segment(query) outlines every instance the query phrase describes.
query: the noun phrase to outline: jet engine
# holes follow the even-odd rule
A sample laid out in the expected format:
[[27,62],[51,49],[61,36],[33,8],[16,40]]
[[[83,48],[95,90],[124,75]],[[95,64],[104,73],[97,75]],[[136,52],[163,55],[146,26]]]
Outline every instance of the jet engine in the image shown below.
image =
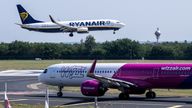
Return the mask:
[[88,33],[89,32],[87,27],[81,27],[77,28],[77,33]]
[[81,91],[83,95],[88,96],[103,96],[108,89],[107,88],[103,86],[104,85],[96,80],[87,80],[85,81],[81,84]]

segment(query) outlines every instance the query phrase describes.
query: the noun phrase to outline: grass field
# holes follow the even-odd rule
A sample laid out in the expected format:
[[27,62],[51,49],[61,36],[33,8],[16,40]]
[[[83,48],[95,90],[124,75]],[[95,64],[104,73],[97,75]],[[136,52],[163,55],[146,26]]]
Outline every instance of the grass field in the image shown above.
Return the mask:
[[[94,60],[38,60],[40,61],[36,60],[0,60],[0,70],[18,69],[43,69],[52,64],[59,63],[90,63]],[[99,60],[98,63],[192,63],[192,61],[188,60],[190,61],[182,60]]]
[[[45,108],[45,106],[43,105],[31,105],[23,104],[19,104],[11,103],[12,108]],[[66,107],[61,106],[59,107],[48,107],[51,108],[84,108],[86,107],[78,107],[80,106],[74,107],[70,107],[64,106]],[[87,106],[86,108],[94,108],[94,106]],[[3,104],[0,104],[0,108],[4,108]]]

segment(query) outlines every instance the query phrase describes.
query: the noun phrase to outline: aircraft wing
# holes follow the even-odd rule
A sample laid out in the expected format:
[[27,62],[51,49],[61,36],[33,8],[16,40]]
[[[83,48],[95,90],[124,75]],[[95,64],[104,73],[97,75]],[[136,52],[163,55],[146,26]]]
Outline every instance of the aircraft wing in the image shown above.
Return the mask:
[[61,27],[62,30],[65,31],[70,31],[68,32],[72,31],[70,32],[77,31],[77,28],[75,27],[73,27],[61,24],[59,22],[55,21],[51,15],[49,15],[50,18],[52,23],[54,23]]
[[104,77],[99,75],[95,75],[94,72],[97,60],[95,60],[92,65],[90,69],[87,74],[87,78],[88,77],[95,79],[96,79],[101,82],[105,84],[106,85],[110,86],[111,87],[123,87],[127,88],[134,87],[139,87],[137,85],[130,82],[118,79],[111,78],[107,77]]

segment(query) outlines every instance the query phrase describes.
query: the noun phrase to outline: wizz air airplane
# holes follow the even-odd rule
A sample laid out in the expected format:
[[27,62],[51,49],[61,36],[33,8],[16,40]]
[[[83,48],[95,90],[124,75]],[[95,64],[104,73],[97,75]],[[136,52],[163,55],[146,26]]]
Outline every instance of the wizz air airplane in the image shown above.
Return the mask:
[[49,33],[59,33],[57,32],[69,33],[69,36],[72,37],[74,32],[81,33],[89,33],[89,31],[94,31],[109,30],[113,30],[114,35],[116,33],[114,32],[125,26],[125,24],[117,20],[104,19],[96,20],[88,20],[70,21],[56,21],[49,15],[51,22],[45,22],[37,20],[34,19],[21,5],[17,5],[17,10],[18,8],[19,13],[22,23],[23,24],[17,24],[19,25],[23,28],[32,31],[44,32]]
[[103,96],[109,88],[112,88],[120,90],[119,99],[128,99],[130,94],[142,94],[146,93],[146,98],[156,98],[156,93],[151,90],[155,88],[158,89],[192,89],[192,64],[173,64],[169,63],[163,64],[152,63],[148,64],[118,63],[100,63],[96,64],[96,60],[91,64],[86,63],[70,64],[57,64],[49,66],[39,77],[39,81],[45,84],[56,86],[60,89],[56,96],[60,97],[63,95],[62,90],[64,86],[80,86],[82,94],[86,96]]

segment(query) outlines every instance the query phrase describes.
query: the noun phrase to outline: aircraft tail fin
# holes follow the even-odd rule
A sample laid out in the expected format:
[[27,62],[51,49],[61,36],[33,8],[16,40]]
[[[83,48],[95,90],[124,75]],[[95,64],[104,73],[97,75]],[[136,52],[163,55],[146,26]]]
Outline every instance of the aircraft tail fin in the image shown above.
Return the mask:
[[20,4],[18,4],[17,7],[19,14],[23,25],[24,24],[36,23],[43,22],[41,21],[35,20]]

